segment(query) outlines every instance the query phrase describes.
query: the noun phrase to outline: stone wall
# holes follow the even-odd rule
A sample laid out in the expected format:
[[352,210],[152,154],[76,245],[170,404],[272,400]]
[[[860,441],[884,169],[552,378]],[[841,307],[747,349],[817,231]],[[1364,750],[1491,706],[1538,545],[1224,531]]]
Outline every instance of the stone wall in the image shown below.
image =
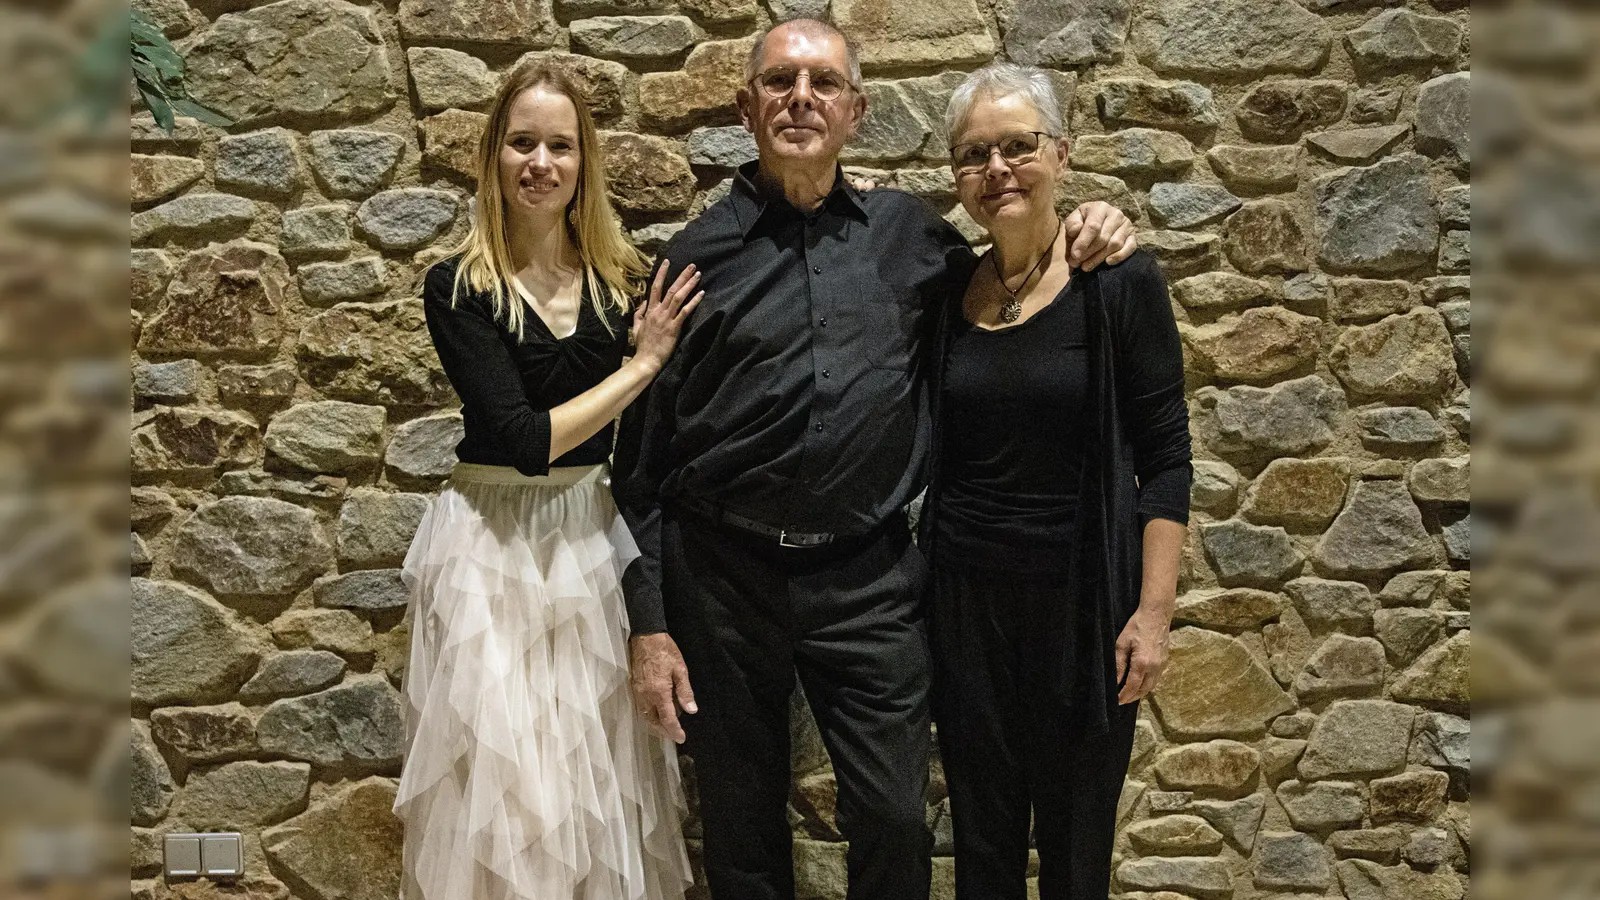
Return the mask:
[[[1120,814],[1116,889],[1141,898],[1347,897],[1351,900],[1460,900],[1467,885],[1469,262],[1467,11],[1459,0],[1379,4],[1349,0],[833,0],[831,13],[862,42],[871,114],[847,159],[885,184],[922,196],[975,238],[942,160],[942,107],[961,74],[997,56],[1055,68],[1076,137],[1061,206],[1101,197],[1126,210],[1166,269],[1185,340],[1198,464],[1170,670],[1144,715]],[[224,132],[185,121],[169,136],[136,115],[132,127],[133,481],[133,896],[389,900],[396,894],[399,828],[389,812],[401,759],[405,596],[396,571],[427,498],[447,474],[461,422],[424,330],[415,277],[463,232],[472,147],[498,76],[530,53],[569,67],[592,87],[617,203],[638,243],[650,250],[725,191],[731,168],[752,152],[730,103],[752,33],[775,15],[821,8],[827,0],[418,0],[353,5],[339,0],[136,0],[186,51],[195,94],[239,122]],[[813,730],[798,716],[793,809],[803,897],[843,897],[843,849],[833,823],[833,779]],[[160,834],[181,829],[239,829],[247,835],[248,875],[233,886],[160,879]],[[936,897],[952,896],[948,809],[936,764],[927,817],[937,836]]]

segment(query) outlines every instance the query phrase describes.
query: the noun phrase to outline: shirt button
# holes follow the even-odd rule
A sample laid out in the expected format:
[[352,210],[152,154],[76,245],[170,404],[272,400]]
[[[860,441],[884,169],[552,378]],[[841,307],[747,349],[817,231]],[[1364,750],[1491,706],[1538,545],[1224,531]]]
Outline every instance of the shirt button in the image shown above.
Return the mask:
[[821,376],[825,379],[830,378],[830,370],[825,368],[821,372]]
[[814,425],[814,430],[819,433],[820,433],[825,429],[822,423],[819,422]]
[[826,328],[828,321],[826,317],[822,317],[819,321],[819,326]]
[[812,269],[813,273],[820,275],[822,272],[822,268],[819,266],[813,266]]

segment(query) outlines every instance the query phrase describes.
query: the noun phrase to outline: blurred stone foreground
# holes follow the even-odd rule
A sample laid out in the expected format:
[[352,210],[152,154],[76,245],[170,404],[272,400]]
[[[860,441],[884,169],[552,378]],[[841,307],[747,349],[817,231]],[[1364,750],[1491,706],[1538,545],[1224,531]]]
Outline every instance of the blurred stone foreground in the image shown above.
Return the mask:
[[[1169,674],[1145,712],[1121,812],[1115,896],[1145,900],[1461,900],[1469,886],[1471,554],[1489,579],[1477,651],[1479,860],[1471,885],[1476,898],[1600,898],[1600,462],[1594,392],[1600,369],[1598,17],[1575,6],[1479,5],[1479,89],[1471,91],[1469,11],[1456,0],[995,0],[832,0],[831,15],[862,41],[871,113],[847,160],[883,185],[921,195],[975,239],[943,162],[942,108],[962,74],[997,56],[1056,69],[1075,141],[1060,206],[1104,198],[1126,210],[1166,270],[1186,345],[1197,456],[1193,519]],[[0,885],[16,896],[120,895],[129,818],[132,896],[146,900],[391,900],[397,893],[400,832],[389,812],[405,734],[398,692],[408,648],[397,567],[428,495],[448,473],[461,422],[424,330],[416,280],[464,232],[473,146],[498,77],[528,54],[547,55],[590,84],[617,206],[647,251],[724,193],[732,168],[753,152],[731,106],[751,34],[775,16],[828,9],[826,0],[445,0],[136,1],[186,53],[195,96],[238,121],[225,131],[182,120],[170,136],[135,111],[127,157],[117,115],[110,132],[41,117],[72,100],[79,55],[109,12],[93,3],[2,7],[0,57],[15,87],[0,98],[0,672]],[[845,872],[826,757],[797,702],[793,814],[802,898],[842,899]],[[190,829],[244,832],[248,875],[230,884],[161,878],[161,835]],[[1469,510],[1472,348],[1470,166],[1490,192],[1479,218],[1480,385],[1476,541]],[[927,818],[936,835],[935,897],[951,897],[949,810],[936,761]],[[120,440],[131,397],[131,464]]]

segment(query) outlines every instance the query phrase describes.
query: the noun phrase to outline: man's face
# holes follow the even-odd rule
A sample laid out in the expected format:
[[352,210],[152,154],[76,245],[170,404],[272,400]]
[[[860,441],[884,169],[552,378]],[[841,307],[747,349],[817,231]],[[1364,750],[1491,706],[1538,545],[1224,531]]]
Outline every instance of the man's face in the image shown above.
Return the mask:
[[[737,97],[742,121],[755,137],[763,164],[780,170],[787,165],[833,165],[846,141],[854,135],[866,111],[866,97],[849,85],[848,53],[843,41],[833,35],[780,26],[767,36],[756,80],[746,84]],[[844,81],[846,87],[831,100],[819,97],[812,79],[825,86],[828,80]],[[793,86],[785,95],[775,97],[773,87]],[[768,87],[761,84],[763,77],[777,74]]]

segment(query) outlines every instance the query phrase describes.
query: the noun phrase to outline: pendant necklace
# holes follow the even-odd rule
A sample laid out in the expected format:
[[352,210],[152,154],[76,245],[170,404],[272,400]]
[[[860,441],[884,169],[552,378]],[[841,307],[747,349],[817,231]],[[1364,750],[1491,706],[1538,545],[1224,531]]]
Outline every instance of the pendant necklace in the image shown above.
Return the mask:
[[998,282],[1010,298],[1003,305],[999,313],[1000,321],[1007,324],[1015,323],[1020,317],[1022,310],[1022,302],[1020,294],[1050,255],[1061,226],[1059,215],[1058,222],[1051,239],[1016,291],[1012,291],[1007,285],[999,266],[996,254],[992,247],[989,254]]

